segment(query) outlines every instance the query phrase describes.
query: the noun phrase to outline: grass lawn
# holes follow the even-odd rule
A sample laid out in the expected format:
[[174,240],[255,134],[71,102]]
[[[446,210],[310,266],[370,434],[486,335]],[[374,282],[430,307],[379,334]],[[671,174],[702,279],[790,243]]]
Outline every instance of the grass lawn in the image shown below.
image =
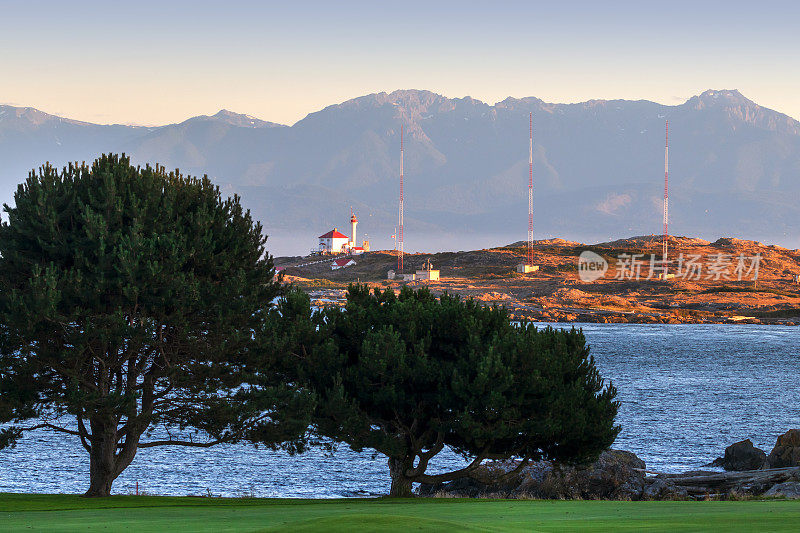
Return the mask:
[[166,532],[191,531],[345,531],[352,533],[369,531],[564,531],[800,531],[800,501],[634,502],[423,499],[403,500],[376,499],[364,500],[213,499],[181,497],[117,496],[105,499],[91,500],[65,495],[0,494],[0,531],[109,531]]

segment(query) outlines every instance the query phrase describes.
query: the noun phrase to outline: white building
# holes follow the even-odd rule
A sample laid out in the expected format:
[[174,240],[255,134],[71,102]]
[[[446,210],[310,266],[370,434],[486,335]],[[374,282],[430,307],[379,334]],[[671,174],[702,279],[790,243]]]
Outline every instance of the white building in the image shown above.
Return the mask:
[[334,229],[320,236],[319,237],[319,252],[325,254],[336,254],[345,252],[349,242],[349,237],[339,232],[336,227]]

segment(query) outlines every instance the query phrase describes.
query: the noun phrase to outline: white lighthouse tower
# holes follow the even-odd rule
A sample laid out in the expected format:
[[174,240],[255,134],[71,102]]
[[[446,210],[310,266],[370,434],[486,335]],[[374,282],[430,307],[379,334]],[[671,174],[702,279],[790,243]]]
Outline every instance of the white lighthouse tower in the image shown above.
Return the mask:
[[351,248],[357,247],[357,240],[356,229],[358,221],[351,208],[351,216],[350,220],[351,226],[351,239],[350,244]]

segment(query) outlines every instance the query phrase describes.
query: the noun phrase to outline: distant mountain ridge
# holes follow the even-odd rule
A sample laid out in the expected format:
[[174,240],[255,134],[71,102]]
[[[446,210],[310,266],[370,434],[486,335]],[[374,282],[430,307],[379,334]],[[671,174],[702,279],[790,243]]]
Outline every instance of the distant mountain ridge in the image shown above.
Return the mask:
[[[401,123],[406,131],[406,241],[421,243],[436,236],[453,236],[452,242],[478,242],[469,236],[493,235],[498,244],[519,240],[526,232],[527,204],[528,113],[534,113],[535,232],[538,238],[557,236],[586,242],[660,231],[665,119],[670,121],[671,226],[676,234],[691,234],[710,239],[730,235],[797,246],[800,236],[800,121],[754,103],[735,90],[708,90],[675,107],[646,101],[595,100],[574,104],[551,104],[534,97],[508,98],[493,105],[471,98],[449,98],[424,90],[402,90],[361,96],[314,112],[290,127],[227,111],[161,127],[104,126],[60,118],[29,108],[0,107],[0,192],[5,202],[29,170],[48,160],[59,165],[71,160],[90,160],[105,151],[125,151],[138,163],[155,162],[193,174],[208,174],[229,193],[238,192],[271,234],[318,234],[345,223],[351,205],[362,220],[358,230],[381,236],[391,234],[396,219]],[[378,246],[392,246],[384,236]]]
[[199,116],[191,118],[180,124],[186,124],[190,122],[220,122],[239,127],[250,128],[280,128],[288,126],[280,124],[266,121],[253,117],[249,115],[236,113],[224,109],[211,116]]

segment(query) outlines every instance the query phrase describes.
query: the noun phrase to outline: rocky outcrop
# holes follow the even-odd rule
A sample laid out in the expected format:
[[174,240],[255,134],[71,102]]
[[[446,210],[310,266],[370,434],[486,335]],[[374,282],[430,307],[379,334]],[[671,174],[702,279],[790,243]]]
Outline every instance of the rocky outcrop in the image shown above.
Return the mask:
[[[577,468],[568,472],[566,477],[571,479],[574,484],[580,497],[586,499],[637,499],[644,489],[645,481],[645,463],[633,453],[625,451],[609,450],[602,454],[596,462],[589,467],[584,469]],[[572,489],[574,495],[576,490]]]
[[[447,483],[421,486],[418,493],[423,496],[433,496],[437,494],[460,497],[485,497],[563,499],[647,500],[723,499],[744,496],[800,498],[800,467],[764,468],[763,455],[747,440],[730,447],[726,455],[737,467],[760,464],[759,469],[726,472],[692,471],[676,474],[646,475],[644,462],[633,453],[617,450],[606,450],[594,464],[586,466],[557,465],[549,461],[531,463],[518,472],[498,479],[518,466],[519,462],[509,461],[489,462],[473,473],[473,477],[460,479]],[[778,443],[792,444],[791,438],[785,438]]]
[[758,470],[767,467],[767,456],[764,451],[755,447],[749,438],[729,446],[725,449],[724,456],[715,460],[708,466],[719,466],[728,471],[735,471]]
[[800,429],[792,429],[779,436],[775,446],[768,457],[768,463],[771,468],[791,467],[800,466]]
[[465,497],[472,497],[497,495],[505,497],[527,497],[549,499],[600,499],[623,500],[640,499],[645,487],[645,463],[633,453],[619,450],[607,450],[601,454],[597,461],[587,466],[557,465],[546,460],[530,464],[518,473],[499,483],[491,481],[517,467],[518,462],[497,462],[489,463],[476,472],[472,478],[466,478],[443,484],[420,486],[420,495],[443,493]]
[[783,482],[785,483],[776,484],[765,492],[764,492],[763,496],[768,497],[777,497],[789,499],[800,499],[800,482]]
[[647,484],[642,494],[641,500],[684,500],[688,499],[688,491],[685,487],[679,486],[662,479],[653,479]]

